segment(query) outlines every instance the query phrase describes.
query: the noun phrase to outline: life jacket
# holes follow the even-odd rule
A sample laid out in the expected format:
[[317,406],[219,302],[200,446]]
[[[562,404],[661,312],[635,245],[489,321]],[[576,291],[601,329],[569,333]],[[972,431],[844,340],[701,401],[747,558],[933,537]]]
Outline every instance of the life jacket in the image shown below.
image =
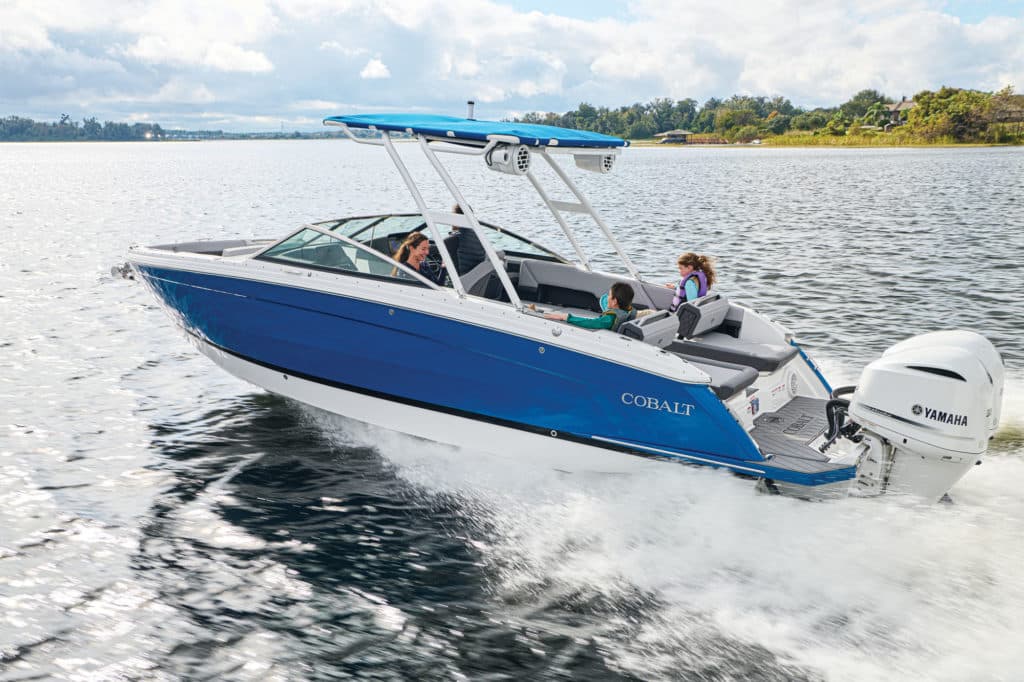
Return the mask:
[[621,324],[636,317],[636,311],[631,306],[628,311],[616,308],[608,308],[602,315],[610,315],[614,318],[612,324],[611,331],[617,331]]
[[687,300],[685,290],[685,286],[688,281],[693,278],[697,278],[698,288],[698,297],[704,297],[708,292],[707,279],[705,273],[701,270],[695,270],[685,278],[681,279],[676,288],[676,293],[672,300],[672,304],[670,310],[674,312],[678,307]]

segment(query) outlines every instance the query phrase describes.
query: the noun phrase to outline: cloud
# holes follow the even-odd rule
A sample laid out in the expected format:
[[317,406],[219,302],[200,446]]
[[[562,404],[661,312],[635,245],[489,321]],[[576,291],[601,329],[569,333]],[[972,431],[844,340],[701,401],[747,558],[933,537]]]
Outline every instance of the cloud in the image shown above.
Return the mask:
[[169,63],[198,66],[232,72],[265,72],[273,69],[268,57],[248,45],[270,39],[278,28],[277,19],[268,1],[220,0],[214,4],[201,0],[141,0],[133,3],[29,0],[8,0],[0,5],[0,51],[42,51],[76,48],[83,42],[113,39],[114,47],[110,53],[151,63]]
[[361,79],[387,79],[391,77],[391,73],[387,66],[380,59],[374,58],[369,60],[361,71],[359,75]]
[[989,64],[1005,63],[1015,43],[1024,44],[1024,29],[1019,20],[1006,19],[1011,25],[990,31],[998,37],[980,51],[972,37],[975,27],[939,10],[939,3],[913,1],[875,0],[854,5],[836,0],[824,0],[810,5],[796,0],[780,0],[770,3],[664,3],[653,0],[638,0],[631,5],[633,16],[617,43],[592,63],[596,77],[625,82],[631,76],[662,85],[662,94],[672,97],[743,94],[764,95],[782,94],[803,105],[837,104],[862,88],[876,88],[895,95],[946,84],[979,88]]
[[844,1],[738,0],[734,3],[656,0],[633,0],[613,18],[581,19],[534,11],[524,12],[491,0],[135,0],[129,3],[76,0],[0,0],[0,114],[104,105],[107,111],[85,112],[116,120],[120,112],[138,114],[138,103],[149,101],[154,118],[187,120],[200,106],[218,110],[238,123],[292,117],[299,111],[381,110],[413,109],[460,114],[465,99],[477,99],[479,117],[501,118],[515,111],[567,111],[582,102],[615,107],[659,97],[706,99],[741,94],[786,96],[800,106],[836,105],[863,88],[874,88],[894,97],[944,85],[994,90],[1008,83],[1024,89],[1024,18],[994,14],[969,21],[951,14],[945,0],[864,0],[854,6]]
[[[173,77],[154,91],[140,92],[128,92],[116,90],[111,90],[107,92],[95,92],[79,93],[83,98],[87,99],[90,105],[124,103],[133,107],[143,104],[201,105],[216,102],[218,98],[205,84],[193,81],[184,77]],[[132,116],[138,117],[143,114],[133,113]]]
[[[219,0],[215,3],[204,0],[140,0],[133,4],[125,4],[135,10],[115,20],[116,28],[125,33],[143,36],[157,36],[181,44],[184,51],[193,52],[210,43],[224,43],[238,45],[252,44],[269,39],[281,28],[272,3],[267,0]],[[116,4],[108,1],[109,6]]]
[[205,65],[224,71],[234,71],[256,73],[270,71],[274,68],[266,56],[257,51],[247,50],[238,46],[225,43],[213,43],[208,45],[201,62]]
[[336,111],[342,109],[345,105],[336,102],[321,100],[300,100],[289,105],[289,109],[301,111],[315,111],[319,110],[326,111]]
[[183,78],[175,77],[170,80],[161,87],[155,95],[147,101],[158,102],[202,104],[211,103],[217,100],[216,96],[203,83],[192,83]]
[[60,3],[41,0],[4,0],[0,5],[0,51],[46,51],[58,47],[51,39],[50,31],[60,31],[70,33],[87,33],[103,29],[111,25],[122,12],[122,6],[113,6],[99,12],[89,4],[72,2]]
[[319,49],[323,51],[327,51],[336,52],[346,57],[353,57],[365,55],[369,52],[366,48],[347,46],[335,41],[325,41],[320,44]]
[[48,33],[42,25],[22,22],[15,12],[8,10],[0,10],[0,52],[39,51],[53,49],[53,44],[49,38]]
[[162,36],[150,36],[141,37],[136,43],[125,50],[126,55],[151,63],[166,63],[184,65],[203,66],[229,72],[242,72],[259,73],[273,70],[273,66],[263,53],[244,49],[238,46],[222,42],[194,43],[170,40]]

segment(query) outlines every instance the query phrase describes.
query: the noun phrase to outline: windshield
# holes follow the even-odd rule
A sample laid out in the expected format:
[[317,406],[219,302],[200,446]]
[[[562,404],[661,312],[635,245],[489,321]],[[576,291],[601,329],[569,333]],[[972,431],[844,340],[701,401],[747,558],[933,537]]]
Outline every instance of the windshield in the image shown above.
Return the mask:
[[321,223],[315,223],[316,225],[350,238],[363,230],[368,226],[381,220],[381,216],[364,217],[352,218],[339,221],[328,221]]
[[[392,254],[408,233],[426,230],[426,224],[421,214],[405,215],[371,216],[321,222],[316,225],[350,238],[386,254]],[[566,260],[555,252],[502,228],[482,222],[481,226],[484,235],[495,249],[518,255],[538,257],[566,262]],[[448,236],[447,225],[439,225],[443,237]]]
[[382,279],[388,279],[421,286],[425,285],[396,264],[394,260],[364,248],[341,241],[335,237],[310,228],[304,228],[269,248],[256,257],[261,260],[282,261],[311,268]]
[[556,253],[498,227],[482,223],[481,225],[484,229],[484,233],[495,249],[519,255],[539,256],[547,258],[553,258],[559,261],[565,260]]

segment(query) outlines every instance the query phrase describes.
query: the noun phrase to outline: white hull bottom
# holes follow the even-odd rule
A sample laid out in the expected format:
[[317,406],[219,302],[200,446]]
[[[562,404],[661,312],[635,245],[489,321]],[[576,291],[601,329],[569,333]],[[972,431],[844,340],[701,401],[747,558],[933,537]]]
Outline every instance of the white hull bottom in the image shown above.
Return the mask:
[[[356,421],[478,453],[482,452],[560,471],[604,473],[635,473],[653,467],[665,466],[665,461],[631,454],[396,402],[321,384],[276,371],[244,360],[192,337],[200,351],[220,366],[237,377],[269,391]],[[905,492],[936,499],[969,469],[973,461],[961,466],[945,465],[937,468],[902,455],[893,471],[892,492]],[[820,500],[847,497],[851,491],[851,480],[816,486],[804,486],[775,480],[772,485],[758,488],[800,498]]]
[[272,392],[344,417],[387,429],[476,452],[485,452],[505,457],[538,461],[556,470],[613,473],[635,472],[648,467],[666,465],[658,460],[588,445],[396,402],[321,384],[278,372],[239,358],[190,336],[201,352],[230,373],[248,382]]
[[773,481],[772,485],[775,492],[788,496],[817,501],[823,501],[847,497],[850,493],[851,487],[850,480],[835,483],[818,485],[812,487],[778,481]]

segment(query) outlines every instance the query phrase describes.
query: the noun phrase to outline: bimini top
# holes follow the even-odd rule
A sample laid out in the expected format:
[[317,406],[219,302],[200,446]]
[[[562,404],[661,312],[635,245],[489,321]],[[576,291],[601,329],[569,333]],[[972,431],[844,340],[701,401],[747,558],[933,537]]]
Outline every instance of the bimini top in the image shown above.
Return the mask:
[[341,123],[353,128],[375,128],[381,130],[405,132],[455,140],[469,140],[486,142],[491,135],[511,136],[518,138],[520,144],[535,146],[550,146],[584,148],[606,148],[627,146],[627,142],[619,138],[583,130],[576,130],[544,125],[508,122],[495,122],[439,115],[419,114],[397,114],[367,114],[347,116],[334,116],[324,119],[324,123]]

